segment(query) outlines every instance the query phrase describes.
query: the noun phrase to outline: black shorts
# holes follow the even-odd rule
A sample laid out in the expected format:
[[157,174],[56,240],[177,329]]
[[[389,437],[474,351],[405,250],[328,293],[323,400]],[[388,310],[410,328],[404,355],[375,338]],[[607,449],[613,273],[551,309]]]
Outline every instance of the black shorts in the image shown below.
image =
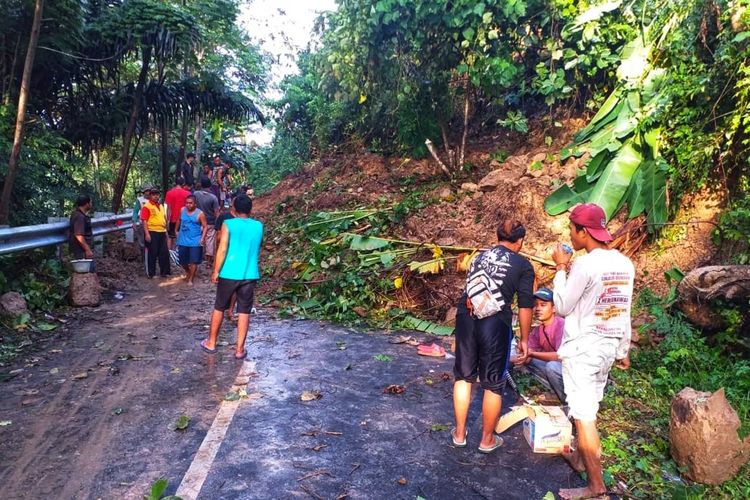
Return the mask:
[[176,222],[169,222],[168,225],[168,234],[169,238],[176,238]]
[[254,290],[257,280],[236,280],[219,278],[217,288],[215,304],[214,309],[220,311],[226,311],[230,306],[232,295],[236,293],[237,297],[237,310],[238,314],[249,314],[253,306],[254,294]]
[[462,295],[457,307],[456,326],[456,346],[454,372],[455,379],[471,382],[476,382],[478,376],[482,388],[501,395],[505,385],[510,354],[510,344],[512,333],[511,327],[504,322],[498,314],[482,319],[475,319],[469,312],[466,306],[466,295]]

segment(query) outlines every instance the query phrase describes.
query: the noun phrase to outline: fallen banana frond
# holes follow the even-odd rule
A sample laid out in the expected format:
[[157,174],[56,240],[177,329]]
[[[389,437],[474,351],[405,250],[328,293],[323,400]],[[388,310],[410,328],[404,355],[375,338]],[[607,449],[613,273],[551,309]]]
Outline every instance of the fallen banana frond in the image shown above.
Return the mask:
[[[430,242],[426,242],[403,240],[381,237],[372,237],[371,238],[380,240],[391,243],[421,247],[425,247],[434,251],[435,246],[444,250],[470,252],[472,253],[487,250],[487,248],[479,248],[455,246],[443,245],[438,246],[435,244]],[[529,259],[547,266],[555,267],[555,263],[551,260],[542,258],[525,252],[519,252],[519,254]],[[361,237],[361,236],[348,232],[346,232],[339,235],[343,237]]]

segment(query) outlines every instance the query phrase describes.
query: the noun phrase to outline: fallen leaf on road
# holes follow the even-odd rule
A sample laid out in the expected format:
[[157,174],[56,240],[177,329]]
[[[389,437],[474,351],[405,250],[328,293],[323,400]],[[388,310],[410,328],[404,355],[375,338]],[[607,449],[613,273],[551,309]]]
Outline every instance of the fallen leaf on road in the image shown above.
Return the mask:
[[352,363],[350,363],[345,366],[344,370],[347,371],[351,370],[353,367]]
[[120,407],[117,407],[112,410],[112,415],[118,415],[122,414],[124,410]]
[[171,373],[176,374],[181,372],[180,368],[175,367],[170,370]]
[[433,424],[431,427],[431,431],[434,432],[440,432],[445,431],[449,429],[449,425],[445,424]]
[[73,375],[72,379],[77,380],[84,379],[88,377],[88,373],[87,372],[83,372],[78,374]]
[[236,393],[235,391],[231,391],[225,395],[224,400],[229,401],[237,401],[241,398],[237,391]]
[[317,445],[312,448],[311,449],[316,452],[318,452],[323,449],[327,447],[329,445],[322,444],[318,444],[320,445]]
[[403,486],[407,484],[407,480],[406,479],[402,477],[396,482],[400,485]]
[[321,399],[322,395],[319,391],[315,390],[313,391],[305,391],[301,394],[300,399],[303,401],[311,401]]
[[243,388],[238,391],[238,396],[239,394],[240,398],[247,398],[248,396],[247,390]]
[[12,424],[12,421],[8,420],[2,420],[4,421],[0,421],[0,426],[8,426]]
[[341,341],[337,341],[336,343],[338,350],[346,350],[346,342]]
[[373,357],[376,361],[387,362],[391,362],[393,358],[390,356],[383,354],[378,354]]
[[441,375],[441,380],[443,381],[447,381],[451,380],[451,376],[449,373],[445,372]]
[[434,384],[434,381],[430,378],[428,377],[427,379],[426,377],[424,381],[426,385],[430,385],[430,386]]
[[59,373],[59,369],[55,367],[55,368],[50,369],[49,372],[50,374],[54,375],[58,373]]
[[185,430],[188,426],[190,422],[190,417],[185,415],[181,415],[176,421],[170,424],[169,428],[174,431],[178,431]]
[[403,394],[405,391],[405,387],[402,385],[397,385],[393,384],[388,386],[383,390],[384,393],[391,394]]

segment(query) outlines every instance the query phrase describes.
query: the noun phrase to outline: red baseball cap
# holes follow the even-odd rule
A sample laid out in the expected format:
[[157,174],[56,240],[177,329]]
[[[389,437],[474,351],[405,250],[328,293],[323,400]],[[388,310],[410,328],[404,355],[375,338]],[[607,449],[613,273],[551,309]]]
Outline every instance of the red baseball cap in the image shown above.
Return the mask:
[[585,203],[575,207],[571,213],[570,220],[574,223],[587,229],[590,235],[595,239],[604,243],[612,241],[613,238],[606,228],[606,218],[604,210],[599,206],[593,203]]

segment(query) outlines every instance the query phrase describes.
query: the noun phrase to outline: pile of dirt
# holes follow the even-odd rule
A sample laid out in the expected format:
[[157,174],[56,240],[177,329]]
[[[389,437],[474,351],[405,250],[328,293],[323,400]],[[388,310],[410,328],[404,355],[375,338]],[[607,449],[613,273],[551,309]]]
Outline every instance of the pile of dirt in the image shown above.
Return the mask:
[[[495,231],[499,221],[507,217],[521,220],[528,227],[524,253],[549,261],[553,247],[559,242],[569,241],[567,213],[553,218],[544,211],[544,199],[562,183],[573,181],[586,158],[560,160],[559,151],[571,142],[572,135],[586,123],[583,119],[577,118],[564,121],[562,127],[538,128],[527,136],[506,133],[477,139],[468,147],[467,168],[452,180],[447,179],[432,160],[388,157],[362,152],[327,156],[282,181],[271,191],[257,198],[254,213],[264,221],[272,235],[275,222],[285,218],[302,216],[315,212],[357,207],[382,206],[384,200],[395,204],[415,190],[426,190],[423,198],[430,201],[425,208],[411,213],[390,237],[447,245],[471,247],[488,247],[496,243]],[[654,243],[647,240],[632,257],[637,269],[637,286],[647,286],[659,293],[668,289],[663,273],[678,264],[684,270],[710,263],[717,251],[710,238],[713,225],[696,221],[715,221],[724,202],[724,192],[706,190],[684,200],[675,218],[679,224],[666,228],[666,237]],[[439,276],[407,276],[408,294],[412,305],[428,316],[441,319],[460,293],[466,274],[448,268]],[[291,276],[279,264],[285,249],[274,246],[273,238],[267,238],[267,257],[275,271],[272,281],[278,285]],[[534,260],[539,285],[548,283],[554,277],[552,268]],[[626,223],[625,214],[621,212],[608,226],[614,233]],[[631,224],[626,229],[631,230],[639,224]],[[636,230],[645,233],[645,227]]]

